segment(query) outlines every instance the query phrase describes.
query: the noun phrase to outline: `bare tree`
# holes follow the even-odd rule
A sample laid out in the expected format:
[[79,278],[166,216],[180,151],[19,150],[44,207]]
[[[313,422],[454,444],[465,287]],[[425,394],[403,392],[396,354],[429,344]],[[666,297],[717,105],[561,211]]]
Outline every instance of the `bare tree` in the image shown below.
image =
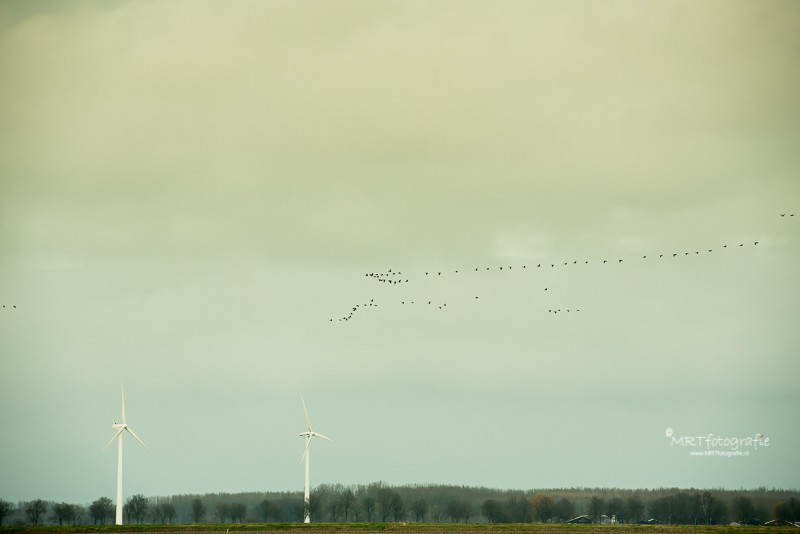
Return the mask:
[[393,492],[391,500],[390,507],[393,518],[395,522],[403,520],[405,513],[405,504],[399,493]]
[[509,520],[505,505],[496,499],[486,499],[480,508],[482,513],[489,523],[504,523],[509,521]]
[[420,498],[412,502],[411,507],[416,522],[422,522],[424,521],[428,511],[428,502],[424,499]]
[[268,522],[269,518],[277,519],[281,512],[280,507],[272,502],[265,498],[259,502],[258,507],[264,522]]
[[214,511],[214,515],[220,523],[225,523],[231,514],[231,505],[228,503],[218,503],[215,507]]
[[129,519],[135,521],[141,525],[144,521],[146,516],[148,505],[147,498],[141,494],[137,494],[130,497],[125,503],[124,507]]
[[361,505],[367,517],[367,522],[372,522],[372,516],[375,511],[376,505],[376,500],[372,496],[366,495],[362,500]]
[[595,495],[591,498],[589,503],[588,514],[593,521],[597,522],[602,514],[604,506],[604,500],[600,497]]
[[241,503],[232,503],[230,506],[230,511],[231,521],[240,523],[244,521],[246,514],[246,506]]
[[158,524],[165,524],[172,523],[172,520],[175,514],[175,507],[169,499],[165,500],[160,500],[152,507],[153,509],[152,513],[154,522]]
[[83,524],[83,520],[86,513],[86,509],[83,506],[75,504],[77,505],[72,505],[74,511],[72,520],[71,524],[74,526],[81,524]]
[[561,498],[555,503],[554,508],[554,516],[558,521],[565,522],[575,517],[575,511],[574,506],[572,502],[565,498]]
[[453,523],[468,522],[472,514],[472,506],[468,501],[461,499],[454,499],[449,501],[446,507],[447,514]]
[[619,522],[624,522],[626,519],[625,505],[623,499],[619,497],[613,497],[609,499],[606,505],[606,513],[609,517],[614,519]]
[[89,512],[93,520],[95,525],[99,524],[104,525],[109,518],[113,515],[114,511],[113,503],[109,497],[102,497],[92,502],[89,508]]
[[532,512],[539,521],[543,523],[547,522],[553,517],[554,502],[550,495],[540,493],[532,496],[529,500],[530,500]]
[[199,523],[204,517],[206,512],[205,505],[200,498],[194,498],[191,503],[191,515],[194,523]]
[[171,524],[176,512],[174,504],[171,502],[166,502],[162,504],[162,513],[164,520],[165,518],[166,523]]
[[517,523],[526,523],[531,521],[531,508],[530,503],[521,492],[520,494],[514,495],[508,498],[507,505],[508,512],[509,512],[511,521]]
[[732,504],[732,512],[735,520],[742,524],[746,524],[751,522],[755,513],[755,508],[750,497],[739,495],[734,498]]
[[339,496],[339,507],[341,512],[344,516],[344,521],[347,522],[349,514],[354,504],[355,500],[355,495],[351,489],[349,488],[343,490]]
[[61,526],[65,523],[70,524],[73,518],[74,513],[72,505],[64,502],[53,505],[52,510],[53,520],[58,523],[59,526]]
[[376,502],[380,517],[382,522],[386,522],[389,518],[392,512],[392,505],[393,497],[396,493],[395,491],[389,488],[384,487],[378,490]]
[[628,498],[626,502],[627,516],[630,521],[635,523],[641,520],[644,513],[644,505],[640,499],[634,496]]
[[2,526],[3,521],[11,512],[13,506],[11,502],[0,499],[0,526]]
[[28,518],[33,526],[38,526],[44,515],[47,509],[46,503],[40,499],[36,499],[36,500],[25,503],[24,508],[25,514]]

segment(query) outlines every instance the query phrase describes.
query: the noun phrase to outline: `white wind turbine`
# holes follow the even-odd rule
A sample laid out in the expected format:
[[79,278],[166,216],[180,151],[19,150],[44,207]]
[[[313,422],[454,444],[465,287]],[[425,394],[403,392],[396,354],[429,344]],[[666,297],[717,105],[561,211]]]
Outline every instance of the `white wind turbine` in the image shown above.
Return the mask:
[[334,441],[332,439],[321,434],[317,433],[312,430],[308,413],[302,394],[301,399],[303,406],[307,423],[308,431],[300,434],[300,436],[306,438],[306,444],[304,453],[301,462],[305,459],[305,480],[304,503],[304,523],[310,523],[310,495],[309,470],[310,448],[311,438],[315,436],[331,441]]
[[111,428],[118,429],[117,433],[113,437],[103,448],[104,450],[116,440],[118,440],[118,457],[117,480],[116,509],[116,525],[122,525],[122,514],[123,510],[122,497],[122,441],[121,436],[124,430],[127,430],[145,449],[149,450],[143,442],[132,430],[126,423],[124,393],[124,386],[122,389],[122,423],[114,423]]

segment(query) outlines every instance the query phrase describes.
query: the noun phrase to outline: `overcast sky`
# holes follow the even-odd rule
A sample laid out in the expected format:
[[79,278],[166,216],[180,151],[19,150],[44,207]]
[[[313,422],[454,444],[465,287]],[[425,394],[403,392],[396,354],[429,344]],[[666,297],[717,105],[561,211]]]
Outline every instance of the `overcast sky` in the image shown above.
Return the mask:
[[[0,499],[84,502],[115,494],[116,447],[101,450],[120,418],[120,386],[125,382],[127,421],[151,450],[126,438],[124,495],[303,489],[302,395],[314,429],[336,440],[312,443],[311,483],[437,483],[526,489],[571,486],[796,488],[800,475],[800,328],[800,66],[800,4],[791,1],[657,2],[402,1],[64,2],[0,2],[0,312]],[[691,456],[708,448],[675,444],[672,436],[769,437],[768,446],[740,447],[748,456]]]

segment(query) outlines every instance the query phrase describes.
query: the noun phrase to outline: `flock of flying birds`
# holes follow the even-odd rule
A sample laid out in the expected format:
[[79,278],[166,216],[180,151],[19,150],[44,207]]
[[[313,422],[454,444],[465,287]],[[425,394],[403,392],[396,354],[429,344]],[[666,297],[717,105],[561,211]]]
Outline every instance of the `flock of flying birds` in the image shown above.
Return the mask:
[[[587,265],[591,263],[606,264],[620,264],[624,262],[623,258],[597,260],[593,262],[589,260],[576,260],[556,262],[540,262],[528,264],[517,265],[516,270],[522,270],[553,269],[567,267],[571,265]],[[419,273],[419,276],[438,278],[443,276],[456,275],[469,272],[502,271],[510,272],[516,267],[512,265],[494,266],[486,266],[473,267],[469,269],[441,270],[430,270]],[[389,269],[384,272],[365,273],[365,277],[372,279],[377,283],[386,284],[391,286],[410,283],[411,278],[399,271]],[[663,253],[655,255],[643,255],[640,260],[653,259],[668,259],[714,253],[713,247],[703,250]],[[366,302],[354,304],[346,314],[336,319],[330,318],[331,323],[335,320],[342,322],[350,321],[356,313],[363,310],[378,307],[373,298]],[[423,299],[421,300],[400,300],[399,303],[404,306],[421,305],[441,310],[446,310],[447,302],[435,302],[431,299]],[[562,313],[580,312],[580,308],[548,308],[548,313],[555,315]],[[722,249],[745,247],[745,242],[735,245],[722,245]],[[754,241],[751,246],[757,247],[760,241]],[[548,287],[544,287],[542,291],[548,291]],[[478,300],[480,296],[474,296],[474,300]]]
[[[463,274],[469,272],[501,271],[524,270],[551,269],[567,267],[573,265],[596,263],[601,264],[623,264],[624,258],[607,259],[593,261],[587,260],[576,260],[556,262],[540,262],[520,265],[486,266],[472,267],[468,269],[442,270],[430,270],[422,272],[417,275],[432,278],[438,278],[443,276]],[[365,273],[365,277],[372,279],[377,283],[385,284],[391,286],[413,283],[413,277],[408,277],[401,272],[389,269],[384,272]],[[643,255],[640,260],[655,259],[668,259],[714,253],[714,248],[707,249],[665,253],[661,253],[654,255]],[[355,304],[346,314],[338,318],[330,318],[329,321],[349,322],[359,311],[378,307],[373,298],[367,302]],[[399,300],[399,304],[404,306],[419,305],[430,307],[434,309],[445,310],[447,306],[447,302],[435,302],[431,299]],[[752,246],[757,247],[760,241],[755,241],[751,244],[745,242],[721,245],[720,249],[734,249],[738,247]],[[580,313],[580,308],[548,308],[548,313],[555,315],[565,312],[570,313]],[[780,217],[795,217],[794,213],[781,213]],[[474,300],[478,300],[480,296],[474,296]],[[549,291],[546,286],[543,291]]]

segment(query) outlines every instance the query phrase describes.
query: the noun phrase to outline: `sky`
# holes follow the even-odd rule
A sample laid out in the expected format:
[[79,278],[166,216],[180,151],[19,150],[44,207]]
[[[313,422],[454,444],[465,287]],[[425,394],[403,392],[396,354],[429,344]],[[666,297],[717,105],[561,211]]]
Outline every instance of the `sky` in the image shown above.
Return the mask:
[[508,489],[579,487],[799,488],[800,301],[800,5],[790,1],[637,2],[309,1],[7,1],[0,3],[0,374],[0,498],[14,502],[36,498],[85,504],[116,492],[116,445],[103,449],[119,419],[123,384],[128,423],[150,450],[124,435],[124,493],[157,496],[208,492],[303,491],[304,397],[313,429],[335,440],[312,442],[311,483],[453,484]]

